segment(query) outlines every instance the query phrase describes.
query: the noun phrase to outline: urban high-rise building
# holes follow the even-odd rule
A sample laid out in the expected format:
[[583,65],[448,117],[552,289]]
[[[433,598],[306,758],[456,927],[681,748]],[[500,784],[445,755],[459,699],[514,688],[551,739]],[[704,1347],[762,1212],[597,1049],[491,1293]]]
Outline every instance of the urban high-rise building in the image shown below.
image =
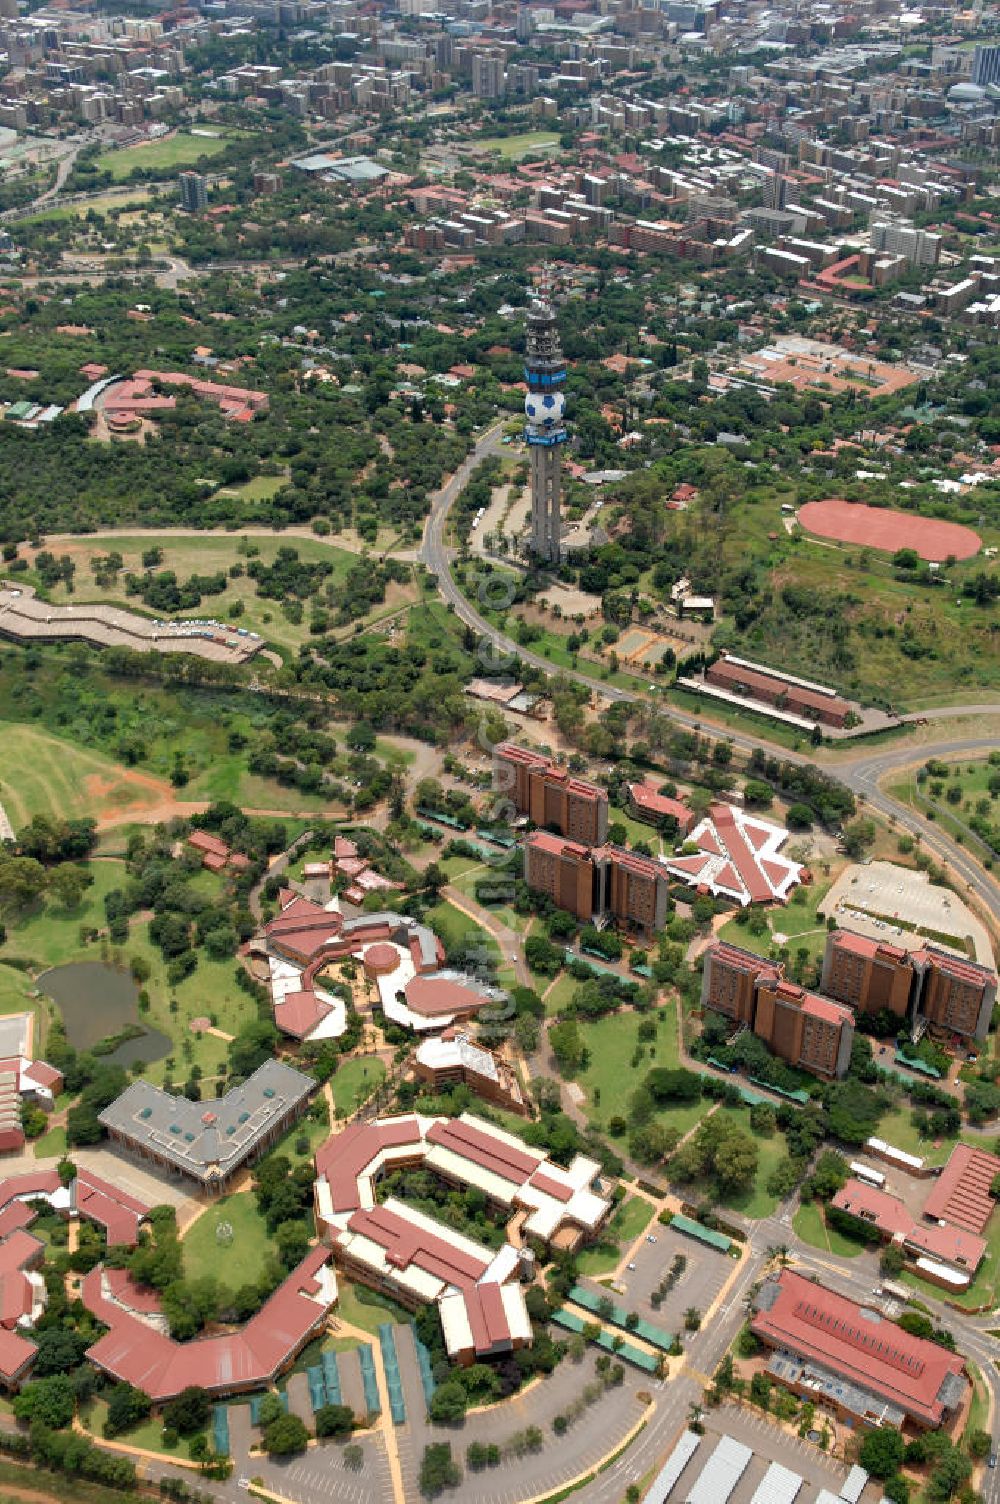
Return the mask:
[[474,95],[478,98],[488,99],[501,97],[505,91],[505,72],[503,55],[495,53],[477,53],[472,55],[472,88]]
[[524,876],[529,889],[547,894],[557,906],[585,921],[606,916],[649,937],[666,923],[669,894],[669,876],[664,864],[614,845],[590,846],[542,831],[530,832],[524,844]]
[[974,51],[971,75],[971,82],[984,88],[990,85],[1000,84],[1000,45],[979,45]]
[[531,547],[537,558],[553,564],[560,561],[561,447],[567,436],[564,424],[566,367],[559,341],[555,315],[549,300],[540,298],[534,301],[528,313],[524,375],[528,390],[525,398],[526,438],[530,453],[531,497]]
[[189,213],[197,213],[205,210],[207,206],[207,191],[208,187],[207,178],[202,174],[191,171],[185,171],[180,174],[179,178],[182,208]]

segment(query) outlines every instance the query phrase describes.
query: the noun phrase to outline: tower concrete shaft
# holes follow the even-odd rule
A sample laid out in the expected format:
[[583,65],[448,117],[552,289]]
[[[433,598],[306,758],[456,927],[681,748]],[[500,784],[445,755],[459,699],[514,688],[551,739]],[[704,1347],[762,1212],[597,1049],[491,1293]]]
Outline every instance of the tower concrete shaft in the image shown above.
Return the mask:
[[528,314],[524,374],[528,390],[525,400],[525,438],[530,451],[531,499],[531,547],[538,559],[557,564],[560,558],[561,448],[567,436],[564,424],[566,368],[559,341],[554,311],[546,301],[535,301]]

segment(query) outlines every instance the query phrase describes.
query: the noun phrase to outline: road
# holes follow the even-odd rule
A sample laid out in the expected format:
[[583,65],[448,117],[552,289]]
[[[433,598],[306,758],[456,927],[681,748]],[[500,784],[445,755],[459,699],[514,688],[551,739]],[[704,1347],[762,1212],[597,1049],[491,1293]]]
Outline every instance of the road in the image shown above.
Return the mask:
[[[921,838],[922,845],[940,859],[994,915],[1000,914],[1000,883],[946,833],[891,797],[879,784],[891,773],[933,758],[966,754],[980,757],[995,749],[998,737],[986,733],[962,739],[951,738],[874,752],[860,743],[827,769],[878,813],[895,821],[898,827]],[[547,659],[518,643],[494,626],[464,596],[452,573],[453,550],[445,542],[448,514],[477,464],[500,450],[503,424],[498,423],[484,432],[461,467],[434,497],[418,556],[437,581],[439,591],[461,621],[479,634],[481,659],[486,662],[515,657],[550,674],[556,671]],[[903,719],[919,721],[974,719],[1000,715],[1000,701],[936,707]],[[592,694],[614,703],[634,703],[645,697],[572,669],[559,669],[561,675],[585,686]],[[761,750],[791,762],[812,762],[811,756],[782,749],[765,737],[718,728],[742,752]],[[667,704],[661,697],[657,702],[662,713],[687,730],[705,730],[712,722]]]

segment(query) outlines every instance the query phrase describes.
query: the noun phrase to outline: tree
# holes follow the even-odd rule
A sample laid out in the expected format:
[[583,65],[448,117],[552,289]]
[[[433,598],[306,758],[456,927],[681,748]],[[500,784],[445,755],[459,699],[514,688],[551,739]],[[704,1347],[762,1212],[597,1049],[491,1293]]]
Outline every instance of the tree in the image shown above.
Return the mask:
[[862,1441],[859,1452],[859,1463],[874,1477],[881,1480],[888,1479],[898,1472],[904,1458],[905,1444],[899,1431],[886,1425],[867,1432]]
[[315,1417],[316,1437],[342,1436],[351,1434],[354,1420],[352,1407],[341,1404],[325,1404],[316,1411]]
[[27,1384],[13,1401],[14,1413],[19,1420],[37,1422],[53,1430],[58,1430],[71,1425],[75,1410],[75,1392],[71,1381],[66,1374],[56,1374]]
[[548,1036],[550,1048],[562,1073],[567,1076],[573,1075],[584,1066],[587,1054],[576,1021],[571,1018],[550,1026]]
[[432,1421],[438,1424],[451,1424],[463,1419],[466,1413],[468,1402],[468,1397],[465,1389],[461,1383],[456,1380],[443,1383],[434,1392],[429,1405],[429,1414]]
[[111,1391],[108,1401],[108,1409],[103,1429],[105,1437],[111,1438],[138,1425],[150,1415],[152,1407],[152,1401],[146,1393],[126,1383],[118,1383]]
[[272,1456],[284,1456],[305,1450],[309,1439],[309,1434],[303,1422],[297,1415],[283,1413],[263,1429],[262,1440],[264,1448]]
[[981,1461],[988,1457],[992,1449],[992,1438],[988,1432],[980,1428],[976,1428],[966,1434],[965,1441],[969,1454],[974,1460]]
[[699,1330],[701,1325],[701,1312],[696,1308],[692,1306],[686,1309],[684,1317],[686,1331],[695,1332]]
[[461,1481],[462,1473],[460,1466],[453,1459],[450,1443],[430,1443],[425,1446],[419,1473],[419,1485],[421,1494],[428,1499],[434,1499],[447,1488],[455,1487]]
[[345,1467],[353,1471],[360,1471],[364,1461],[364,1454],[362,1446],[356,1443],[350,1443],[343,1448],[343,1459]]
[[163,1416],[164,1425],[182,1436],[188,1436],[204,1430],[208,1424],[211,1413],[211,1405],[208,1393],[199,1386],[188,1386],[173,1400],[164,1407]]

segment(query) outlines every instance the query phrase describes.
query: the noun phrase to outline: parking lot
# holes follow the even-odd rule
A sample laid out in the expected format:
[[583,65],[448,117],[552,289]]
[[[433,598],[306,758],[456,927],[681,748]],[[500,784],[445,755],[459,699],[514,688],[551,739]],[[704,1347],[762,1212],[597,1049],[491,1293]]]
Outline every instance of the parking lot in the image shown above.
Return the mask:
[[[671,1504],[677,1504],[687,1498],[692,1486],[700,1476],[721,1437],[727,1435],[752,1449],[753,1457],[729,1498],[728,1504],[748,1504],[772,1462],[778,1463],[804,1479],[795,1504],[814,1504],[820,1490],[825,1489],[837,1496],[849,1470],[848,1466],[828,1458],[815,1443],[799,1439],[765,1417],[731,1404],[709,1413],[704,1418],[705,1434],[669,1496]],[[859,1504],[875,1504],[882,1496],[881,1487],[872,1480],[865,1487]]]
[[[985,928],[953,891],[931,884],[926,873],[916,872],[886,862],[874,861],[847,867],[828,892],[818,912],[823,917],[831,916],[847,928],[911,951],[924,944],[924,936],[951,935],[954,949],[964,953],[966,939],[971,940],[976,961],[992,967],[992,949]],[[906,929],[898,920],[917,928]]]
[[[705,1314],[727,1279],[734,1273],[734,1261],[726,1255],[708,1248],[664,1226],[653,1223],[648,1234],[656,1238],[655,1244],[644,1240],[634,1255],[635,1270],[624,1270],[614,1292],[626,1307],[669,1331],[683,1333],[684,1312],[692,1306]],[[652,1305],[649,1297],[667,1274],[677,1254],[686,1258],[685,1269],[657,1311]],[[599,1293],[608,1292],[591,1279],[584,1282]]]

